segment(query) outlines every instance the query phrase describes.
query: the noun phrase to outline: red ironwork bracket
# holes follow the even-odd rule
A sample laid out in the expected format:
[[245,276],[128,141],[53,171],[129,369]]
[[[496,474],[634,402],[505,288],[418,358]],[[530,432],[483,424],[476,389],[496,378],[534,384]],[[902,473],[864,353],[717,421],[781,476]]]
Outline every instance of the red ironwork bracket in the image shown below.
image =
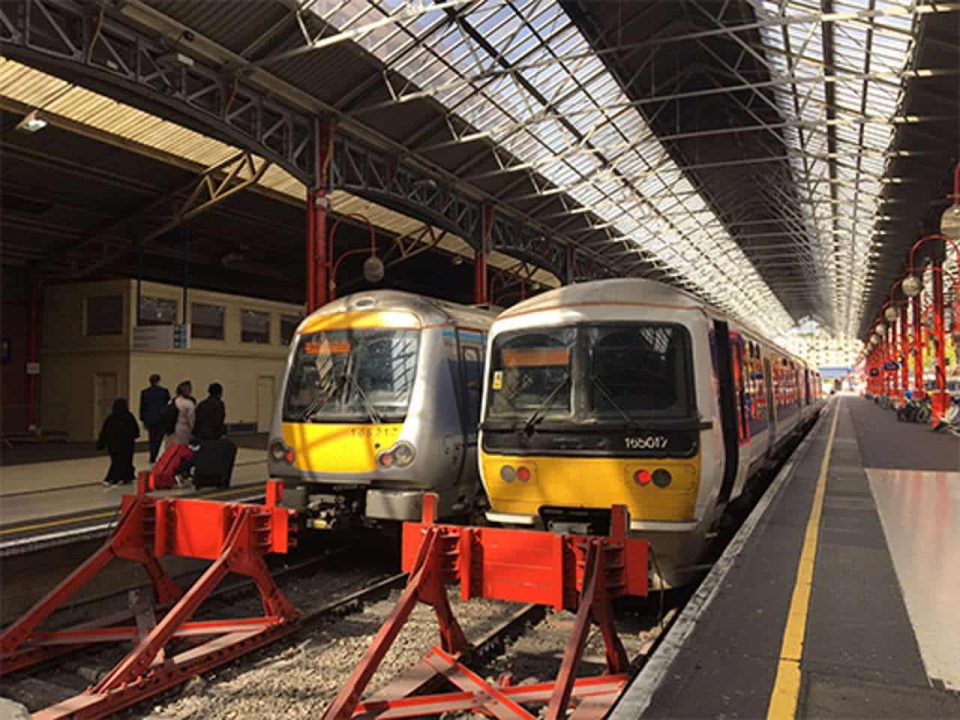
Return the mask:
[[[646,596],[648,587],[647,542],[626,538],[627,514],[624,506],[613,507],[609,537],[563,535],[527,530],[465,527],[435,524],[437,497],[429,494],[424,497],[423,522],[403,524],[403,566],[411,574],[407,586],[355,670],[323,716],[324,720],[343,720],[354,717],[419,717],[469,709],[499,718],[537,718],[521,706],[525,704],[547,704],[546,719],[564,718],[569,705],[576,704],[576,717],[600,717],[611,706],[627,682],[628,659],[614,627],[612,599],[625,595]],[[577,613],[557,678],[551,683],[517,687],[486,682],[459,662],[460,655],[470,647],[447,601],[446,586],[459,581],[463,600],[473,597],[548,605]],[[434,607],[442,641],[423,658],[422,664],[458,687],[459,692],[411,697],[387,697],[360,703],[361,696],[418,601]],[[575,676],[592,623],[599,627],[606,648],[607,675],[581,680]]]
[[[147,483],[141,477],[137,495],[124,496],[120,520],[110,538],[93,555],[0,636],[0,676],[91,643],[132,641],[135,647],[93,687],[39,713],[40,718],[99,718],[120,710],[274,640],[293,630],[299,615],[274,582],[263,559],[267,553],[285,553],[295,542],[291,511],[277,506],[283,489],[279,481],[267,481],[266,505],[223,503],[194,499],[152,497],[141,492]],[[136,625],[85,626],[49,632],[37,632],[40,625],[115,557],[142,563],[151,578],[157,603],[170,608],[156,624],[141,631]],[[190,621],[200,605],[230,572],[252,578],[262,598],[263,616],[250,618]],[[212,560],[212,564],[184,594],[157,560],[165,555]],[[173,639],[211,638],[174,656],[165,656],[165,649]]]

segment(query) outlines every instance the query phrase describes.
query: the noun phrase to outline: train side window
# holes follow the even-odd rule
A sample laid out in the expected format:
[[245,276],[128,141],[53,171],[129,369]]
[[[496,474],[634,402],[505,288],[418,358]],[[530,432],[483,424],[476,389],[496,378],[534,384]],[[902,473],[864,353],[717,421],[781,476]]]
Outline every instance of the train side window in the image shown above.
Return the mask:
[[464,364],[464,375],[466,383],[466,391],[468,411],[468,419],[474,424],[479,421],[481,392],[482,388],[483,366],[481,349],[477,347],[464,345],[462,349],[462,360]]

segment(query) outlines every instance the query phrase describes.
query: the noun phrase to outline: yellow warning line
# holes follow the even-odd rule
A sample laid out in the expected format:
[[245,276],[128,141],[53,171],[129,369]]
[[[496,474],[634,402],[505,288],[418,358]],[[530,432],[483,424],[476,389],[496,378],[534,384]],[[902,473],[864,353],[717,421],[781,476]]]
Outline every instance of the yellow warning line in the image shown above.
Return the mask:
[[820,469],[812,507],[806,530],[781,648],[774,685],[767,713],[768,720],[791,720],[795,717],[801,682],[800,664],[802,653],[820,529],[829,464],[839,416],[840,404],[838,400]]
[[[33,531],[74,524],[90,520],[109,518],[117,515],[119,508],[115,508],[110,510],[83,515],[74,516],[27,525],[23,525],[0,530],[0,536]],[[241,487],[198,496],[186,496],[200,499],[218,498],[238,494],[246,494],[258,486]]]

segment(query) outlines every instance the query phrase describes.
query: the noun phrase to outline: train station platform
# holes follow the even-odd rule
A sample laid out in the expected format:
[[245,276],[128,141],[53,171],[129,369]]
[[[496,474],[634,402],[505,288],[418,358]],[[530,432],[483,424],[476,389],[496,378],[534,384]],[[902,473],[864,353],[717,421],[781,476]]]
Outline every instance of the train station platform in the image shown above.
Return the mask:
[[653,657],[623,695],[612,718],[769,717],[960,718],[960,622],[956,621],[960,591],[960,440],[919,425],[899,423],[893,413],[859,397],[843,396],[834,399],[691,599]]
[[[123,496],[133,491],[131,485],[104,487],[101,483],[109,465],[109,457],[102,453],[95,456],[83,456],[43,462],[21,462],[0,466],[0,557],[50,546],[105,535],[112,525]],[[160,492],[172,495],[199,495],[221,499],[249,499],[261,493],[266,477],[266,450],[240,447],[237,454],[231,489],[197,491],[191,488]],[[134,457],[134,465],[138,471],[149,469],[148,453],[139,451]]]

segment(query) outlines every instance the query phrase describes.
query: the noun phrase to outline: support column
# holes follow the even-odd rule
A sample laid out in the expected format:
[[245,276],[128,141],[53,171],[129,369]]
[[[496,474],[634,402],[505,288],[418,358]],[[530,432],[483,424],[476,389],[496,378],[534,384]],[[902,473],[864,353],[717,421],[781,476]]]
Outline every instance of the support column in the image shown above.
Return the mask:
[[936,388],[933,399],[932,408],[932,421],[938,421],[950,406],[946,390],[945,325],[942,260],[934,260],[932,264],[934,341],[935,345],[935,370]]
[[30,372],[37,369],[39,361],[41,285],[39,276],[32,276],[31,281],[31,286],[28,316],[27,341],[27,371],[25,388],[26,414],[27,431],[38,431],[38,398],[39,374]]
[[900,402],[901,406],[906,402],[905,394],[909,386],[909,377],[908,362],[909,354],[908,331],[908,322],[907,303],[905,302],[901,305],[900,312],[900,329],[901,383]]
[[[890,364],[897,362],[897,354],[900,348],[900,337],[897,333],[897,323],[895,319],[890,325]],[[890,371],[890,401],[897,401],[900,397],[900,370],[895,368]]]
[[911,299],[911,309],[913,330],[912,335],[913,344],[914,382],[915,399],[922,399],[925,395],[923,377],[923,347],[922,336],[921,299],[919,295]]
[[474,294],[474,304],[486,304],[490,303],[487,264],[489,251],[491,246],[492,230],[494,207],[490,205],[484,205],[482,210],[481,247],[475,253]]
[[573,247],[569,247],[566,254],[565,271],[566,276],[564,279],[564,284],[573,284],[575,280],[575,275],[574,271],[575,267],[576,249]]
[[333,141],[334,123],[329,120],[315,119],[314,135],[317,151],[314,186],[307,189],[306,209],[307,213],[307,241],[306,245],[307,263],[306,273],[307,279],[306,298],[307,312],[311,312],[327,303],[329,294],[329,270],[332,258],[328,258],[327,245],[327,217],[329,209],[329,168],[333,152]]
[[891,395],[891,372],[886,368],[891,356],[890,345],[891,329],[889,323],[883,333],[882,345],[881,374],[883,381],[883,394],[888,400]]

